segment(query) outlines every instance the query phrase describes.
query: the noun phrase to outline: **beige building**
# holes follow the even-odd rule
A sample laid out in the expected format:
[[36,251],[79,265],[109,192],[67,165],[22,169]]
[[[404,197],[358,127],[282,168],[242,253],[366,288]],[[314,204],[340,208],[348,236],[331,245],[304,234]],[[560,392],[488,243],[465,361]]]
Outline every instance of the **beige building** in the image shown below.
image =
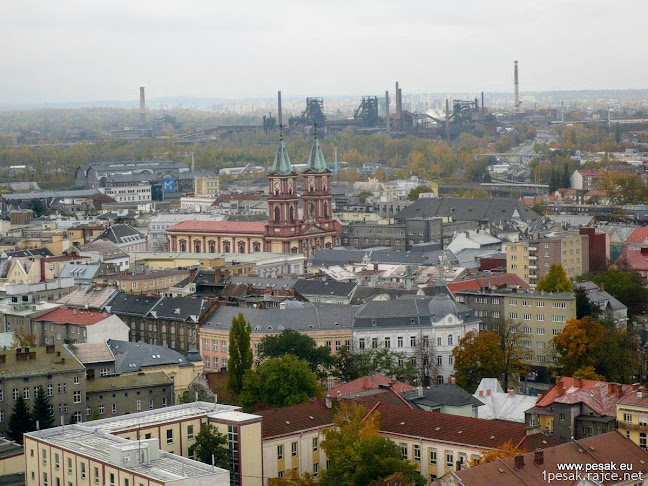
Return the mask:
[[196,196],[215,196],[219,194],[220,190],[219,177],[216,175],[203,175],[194,177],[194,192]]
[[133,274],[115,274],[92,278],[94,284],[113,286],[121,292],[150,295],[154,294],[158,295],[165,292],[179,282],[189,277],[189,270],[170,269],[151,273]]
[[566,292],[552,293],[526,291],[528,292],[506,292],[501,298],[504,304],[503,318],[509,321],[521,323],[523,335],[519,341],[527,351],[524,357],[525,362],[532,366],[547,367],[553,363],[555,354],[552,347],[552,339],[561,332],[568,321],[576,317],[576,307],[575,294]]
[[561,264],[565,270],[568,277],[572,279],[589,272],[589,246],[588,237],[584,235],[566,233],[555,237],[538,239],[525,242],[511,243],[506,243],[507,267],[507,273],[516,274],[531,285],[536,285],[539,279],[547,274],[552,264]]
[[[155,485],[192,486],[212,485],[261,486],[263,474],[261,450],[261,417],[240,412],[239,407],[203,402],[196,402],[181,405],[89,422],[79,425],[62,427],[29,433],[25,436],[26,466],[26,485],[31,486],[50,484],[72,485],[151,486]],[[232,451],[230,471],[205,465],[186,458],[202,425],[211,425],[227,436]]]
[[633,393],[632,393],[618,401],[616,405],[617,413],[617,423],[619,432],[639,446],[644,450],[648,448],[648,393],[644,386],[636,387],[633,384]]

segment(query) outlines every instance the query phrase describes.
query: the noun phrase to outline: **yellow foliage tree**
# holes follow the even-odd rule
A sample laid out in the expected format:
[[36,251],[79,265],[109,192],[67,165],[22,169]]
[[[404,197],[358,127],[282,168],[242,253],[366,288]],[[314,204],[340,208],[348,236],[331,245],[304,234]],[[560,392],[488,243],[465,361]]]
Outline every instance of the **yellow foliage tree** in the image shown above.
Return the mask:
[[494,449],[483,450],[478,458],[474,458],[471,462],[471,466],[475,466],[492,462],[496,460],[512,457],[522,454],[526,452],[513,443],[511,439],[510,439]]

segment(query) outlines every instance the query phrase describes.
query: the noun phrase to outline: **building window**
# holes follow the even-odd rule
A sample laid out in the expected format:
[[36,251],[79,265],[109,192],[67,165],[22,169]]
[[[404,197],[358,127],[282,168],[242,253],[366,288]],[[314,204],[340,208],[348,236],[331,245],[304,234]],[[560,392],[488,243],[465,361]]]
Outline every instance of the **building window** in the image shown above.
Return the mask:
[[544,307],[544,301],[537,301],[536,306],[542,308]]
[[319,468],[319,464],[318,463],[314,463],[313,466],[313,477],[316,478],[318,477]]
[[81,479],[86,479],[86,464],[83,462],[80,463]]
[[94,467],[94,483],[96,484],[100,484],[99,469],[98,467]]
[[642,432],[639,436],[639,444],[641,448],[646,449],[647,447],[647,437],[646,433]]
[[451,452],[446,452],[446,466],[451,468],[454,464],[453,453]]
[[537,328],[537,335],[545,335],[545,329],[543,328]]
[[167,429],[166,434],[166,443],[168,444],[172,444],[173,442],[173,430],[171,429]]
[[188,425],[187,430],[187,438],[190,440],[194,439],[194,426],[192,425]]
[[554,315],[552,318],[552,322],[560,323],[565,322],[567,321],[567,317],[564,315]]
[[632,413],[624,413],[624,421],[627,422],[632,422],[632,417],[633,417]]
[[408,458],[408,447],[407,443],[400,443],[401,451],[403,458],[407,460]]
[[74,403],[81,403],[81,391],[77,390],[73,392],[73,399]]
[[73,378],[73,382],[74,384],[78,384],[80,383],[79,378],[79,376],[74,376]]
[[112,414],[116,414],[117,412],[117,404],[113,403],[112,406]]
[[436,450],[432,449],[430,449],[429,454],[430,460],[430,464],[437,464],[437,454]]
[[404,337],[401,336],[397,337],[397,346],[398,348],[402,348],[403,346],[403,338]]
[[54,464],[55,470],[60,470],[60,455],[57,453],[55,453],[54,456]]
[[278,445],[277,448],[277,459],[279,460],[283,459],[283,445]]
[[410,347],[416,347],[416,336],[411,336],[410,339]]
[[512,319],[516,319],[518,318],[518,314],[515,312],[510,312],[509,314],[509,318]]
[[387,348],[391,348],[391,338],[389,337],[385,337],[384,344],[386,349]]
[[23,390],[23,397],[26,401],[27,400],[30,398],[30,391],[29,387],[25,387]]
[[365,348],[365,340],[364,338],[360,338],[358,342],[358,345],[359,349],[364,350]]
[[453,336],[451,335],[449,335],[447,341],[448,339],[448,345],[451,346],[453,345]]
[[377,349],[378,347],[378,338],[372,338],[371,343],[372,350],[373,349]]
[[531,320],[531,314],[527,313],[524,313],[523,316],[523,320]]
[[414,461],[419,462],[421,461],[421,452],[420,445],[414,445]]
[[565,422],[565,413],[559,413],[559,418],[560,422]]
[[443,364],[442,356],[437,356],[437,365],[440,366]]
[[297,456],[297,442],[292,442],[291,445],[291,456]]

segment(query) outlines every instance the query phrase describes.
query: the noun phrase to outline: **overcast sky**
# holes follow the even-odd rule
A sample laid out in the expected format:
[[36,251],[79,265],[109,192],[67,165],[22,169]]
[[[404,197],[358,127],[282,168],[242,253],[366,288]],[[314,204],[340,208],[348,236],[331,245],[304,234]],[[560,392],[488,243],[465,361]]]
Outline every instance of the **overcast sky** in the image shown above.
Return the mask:
[[139,86],[146,86],[147,97],[184,96],[239,98],[274,97],[278,88],[287,96],[316,96],[381,94],[399,80],[404,93],[443,92],[512,91],[512,61],[520,61],[520,92],[535,90],[648,88],[648,65],[646,58],[648,1],[642,0],[216,0],[205,1],[123,0],[5,0],[0,9],[0,104],[137,99]]

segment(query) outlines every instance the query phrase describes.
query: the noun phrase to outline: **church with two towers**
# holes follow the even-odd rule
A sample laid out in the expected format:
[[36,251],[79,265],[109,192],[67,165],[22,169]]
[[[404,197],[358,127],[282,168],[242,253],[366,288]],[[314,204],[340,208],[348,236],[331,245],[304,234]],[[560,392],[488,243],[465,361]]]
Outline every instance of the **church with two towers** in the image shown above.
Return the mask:
[[187,220],[167,228],[167,235],[170,251],[202,253],[249,253],[253,252],[302,253],[308,257],[320,249],[338,246],[341,230],[340,223],[332,216],[331,172],[328,168],[316,134],[309,155],[306,170],[301,174],[302,183],[300,195],[298,181],[299,177],[292,165],[282,136],[274,161],[268,171],[269,194],[268,199],[268,222],[201,221]]

